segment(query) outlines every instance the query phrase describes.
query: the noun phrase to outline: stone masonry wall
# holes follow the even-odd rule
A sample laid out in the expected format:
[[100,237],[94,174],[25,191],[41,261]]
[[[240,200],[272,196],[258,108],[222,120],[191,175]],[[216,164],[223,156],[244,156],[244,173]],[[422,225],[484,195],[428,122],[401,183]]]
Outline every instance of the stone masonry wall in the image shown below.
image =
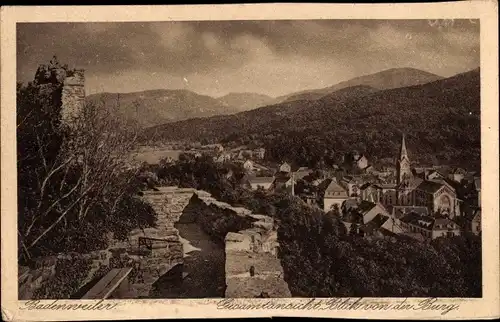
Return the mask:
[[184,252],[178,231],[174,226],[178,220],[193,194],[193,189],[179,189],[175,187],[160,187],[158,191],[145,191],[143,199],[149,203],[158,215],[157,227],[153,228],[135,229],[130,233],[128,243],[132,245],[138,245],[139,237],[155,238],[166,241],[157,243],[158,247],[153,247],[150,255],[140,258],[139,265],[140,279],[131,287],[139,294],[131,294],[130,297],[145,297],[149,296],[153,285],[160,277],[169,271],[175,266],[183,263]]
[[291,297],[291,293],[283,276],[283,269],[277,254],[279,244],[277,240],[277,233],[273,218],[268,216],[253,213],[246,208],[233,207],[228,204],[218,201],[205,192],[196,191],[190,201],[189,207],[197,208],[185,213],[191,213],[190,220],[194,220],[198,223],[212,236],[218,240],[223,239],[226,254],[225,267],[226,290],[225,298],[252,298],[261,296],[278,297]]
[[[46,283],[50,283],[54,276],[56,263],[61,259],[81,258],[91,260],[91,269],[88,273],[88,278],[82,282],[82,286],[91,280],[96,272],[104,273],[113,267],[134,267],[133,274],[129,275],[130,283],[130,294],[124,294],[124,298],[149,298],[154,283],[163,275],[169,271],[175,266],[183,263],[184,254],[178,231],[174,226],[191,197],[194,190],[184,189],[178,189],[174,187],[163,187],[158,191],[145,191],[143,199],[149,203],[158,214],[157,227],[153,227],[141,229],[136,229],[131,232],[127,241],[112,241],[108,249],[97,251],[87,254],[64,254],[40,258],[33,268],[19,267],[19,299],[24,300],[30,299],[36,290]],[[149,251],[145,251],[144,247],[139,248],[138,241],[140,237],[156,238],[165,241],[157,243],[158,245]]]
[[[184,263],[185,254],[184,245],[179,235],[179,231],[173,226],[177,223],[195,223],[209,235],[211,239],[225,249],[225,267],[221,267],[225,272],[226,289],[225,297],[244,297],[249,298],[262,296],[277,297],[292,297],[283,276],[283,270],[277,255],[278,243],[276,230],[273,218],[253,213],[248,209],[231,206],[215,199],[208,193],[191,189],[180,189],[176,187],[160,187],[158,191],[145,191],[142,198],[150,204],[158,214],[157,227],[133,230],[129,235],[128,241],[122,242],[115,241],[108,249],[86,255],[92,262],[92,269],[89,275],[89,280],[96,271],[111,267],[116,260],[121,260],[123,265],[134,268],[134,272],[130,277],[130,292],[123,298],[146,298],[151,297],[154,283],[176,266]],[[29,299],[34,290],[54,274],[54,266],[58,258],[43,261],[36,270],[21,269],[19,278],[21,283],[20,299]],[[139,236],[163,240],[158,245],[145,253],[138,245]]]
[[62,105],[61,114],[63,122],[70,123],[75,116],[83,107],[85,99],[85,78],[83,70],[76,70],[71,76],[67,76],[64,80],[62,91]]

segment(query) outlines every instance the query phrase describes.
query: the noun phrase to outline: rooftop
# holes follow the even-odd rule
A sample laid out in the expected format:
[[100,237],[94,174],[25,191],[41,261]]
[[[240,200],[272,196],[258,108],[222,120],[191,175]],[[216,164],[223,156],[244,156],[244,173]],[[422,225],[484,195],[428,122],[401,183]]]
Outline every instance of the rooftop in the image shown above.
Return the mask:
[[294,174],[294,178],[297,179],[302,179],[312,173],[312,170],[310,170],[306,168],[299,168]]
[[372,219],[372,220],[360,227],[360,229],[366,233],[370,233],[380,228],[388,219],[388,217],[378,214]]
[[435,181],[422,180],[420,184],[415,188],[429,193],[434,193],[438,191],[439,189],[443,187],[443,185],[442,183],[434,182]]
[[458,228],[457,224],[451,220],[447,218],[436,218],[426,215],[422,215],[412,212],[411,212],[404,215],[400,220],[403,222],[407,223],[424,228],[430,230],[436,230],[451,229]]
[[274,182],[277,183],[285,183],[289,181],[290,179],[291,181],[291,177],[281,176],[277,176],[276,178],[275,176]]
[[326,192],[340,192],[345,194],[346,195],[347,195],[347,191],[335,181],[333,180],[332,180],[326,189]]
[[361,213],[365,213],[369,211],[375,207],[376,205],[377,204],[364,200],[358,205],[358,209]]
[[249,183],[252,184],[267,183],[271,184],[274,180],[276,178],[272,177],[249,177],[248,180]]
[[428,215],[428,208],[424,206],[392,206],[392,214],[397,218],[401,218],[404,214],[412,212],[421,215]]

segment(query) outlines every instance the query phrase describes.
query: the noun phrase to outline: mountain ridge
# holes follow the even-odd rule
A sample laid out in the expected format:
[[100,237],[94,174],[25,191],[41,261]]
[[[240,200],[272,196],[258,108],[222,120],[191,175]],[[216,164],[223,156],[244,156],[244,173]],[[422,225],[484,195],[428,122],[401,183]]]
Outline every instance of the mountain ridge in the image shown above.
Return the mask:
[[268,95],[250,92],[231,92],[227,94],[219,97],[218,96],[217,100],[226,105],[235,108],[238,112],[248,110],[267,105],[274,103],[276,101],[275,98],[268,96]]
[[403,68],[392,68],[369,74],[358,76],[345,81],[326,87],[318,89],[306,90],[293,93],[278,97],[277,100],[281,102],[295,100],[307,99],[311,100],[318,99],[327,94],[345,88],[360,85],[366,85],[381,90],[403,87],[427,83],[436,80],[443,79],[443,77],[429,72],[414,68],[405,67]]
[[[173,123],[148,129],[149,134],[155,133],[159,140],[196,140],[203,139],[227,142],[237,140],[243,141],[252,138],[266,143],[268,147],[279,143],[284,147],[280,152],[270,152],[277,158],[284,158],[288,152],[293,150],[293,145],[286,148],[287,136],[314,137],[316,141],[324,141],[340,150],[354,148],[372,155],[379,154],[384,151],[397,149],[398,137],[404,131],[417,147],[418,153],[431,156],[434,152],[439,158],[480,158],[480,106],[479,102],[480,80],[480,70],[476,69],[471,71],[424,84],[378,91],[369,87],[354,87],[353,94],[336,97],[327,95],[317,100],[311,101],[305,100],[280,103],[232,115],[216,116]],[[317,144],[312,141],[307,145]]]
[[86,101],[101,104],[116,113],[116,116],[131,120],[136,120],[141,126],[146,127],[153,126],[174,121],[178,121],[198,117],[205,117],[220,114],[226,114],[231,112],[231,108],[224,105],[216,99],[207,95],[203,95],[184,89],[157,89],[151,90],[123,93],[111,93],[107,92],[94,94],[87,96]]

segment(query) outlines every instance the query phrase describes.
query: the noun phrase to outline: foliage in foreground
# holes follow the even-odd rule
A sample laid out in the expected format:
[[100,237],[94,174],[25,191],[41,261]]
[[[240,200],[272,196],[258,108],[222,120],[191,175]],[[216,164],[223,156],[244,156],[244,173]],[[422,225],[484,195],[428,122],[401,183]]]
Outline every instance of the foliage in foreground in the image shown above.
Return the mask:
[[73,259],[62,259],[58,260],[55,269],[55,273],[53,277],[34,292],[33,299],[69,299],[72,295],[78,291],[87,277],[89,271],[90,271],[92,260],[88,259],[77,258]]
[[25,85],[19,84],[17,88],[17,146],[18,180],[18,223],[19,257],[21,262],[29,263],[35,257],[70,251],[85,252],[106,248],[110,233],[116,238],[124,239],[127,232],[135,228],[154,225],[157,216],[151,208],[133,196],[141,189],[137,177],[139,169],[127,169],[127,156],[135,144],[136,132],[129,126],[116,121],[111,115],[94,105],[85,105],[67,122],[62,122],[61,109],[64,77],[71,75],[71,71],[53,60],[50,65],[39,69],[36,74],[35,81]]
[[428,244],[409,240],[369,239],[348,234],[338,217],[313,210],[295,199],[289,199],[281,202],[277,208],[277,216],[280,222],[279,236],[282,260],[286,278],[294,295],[312,297],[337,296],[350,297],[354,296],[373,297],[481,297],[481,237],[471,235],[449,238],[439,238]]
[[350,234],[334,211],[326,214],[303,203],[300,199],[282,194],[271,194],[263,190],[250,191],[241,187],[237,179],[241,174],[236,170],[230,180],[224,175],[234,166],[217,164],[206,158],[195,159],[183,156],[176,164],[159,166],[155,171],[160,179],[169,184],[178,184],[208,191],[220,200],[235,205],[242,205],[253,211],[273,216],[279,224],[278,235],[280,243],[280,255],[285,275],[293,296],[310,297],[352,296],[399,297],[429,296],[444,297],[480,297],[482,292],[481,281],[481,239],[477,236],[469,235],[451,238],[439,238],[428,244],[407,240],[371,240]]

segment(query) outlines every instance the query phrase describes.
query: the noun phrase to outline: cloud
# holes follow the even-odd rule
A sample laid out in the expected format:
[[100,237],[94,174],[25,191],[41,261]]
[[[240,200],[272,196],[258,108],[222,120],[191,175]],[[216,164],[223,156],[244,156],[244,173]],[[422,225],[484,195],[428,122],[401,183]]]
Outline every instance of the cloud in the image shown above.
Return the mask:
[[18,80],[30,81],[38,65],[47,61],[56,53],[61,62],[86,70],[89,86],[110,91],[129,91],[158,88],[187,86],[182,77],[188,77],[190,89],[209,94],[248,89],[278,96],[296,89],[327,86],[347,78],[395,67],[413,67],[448,76],[476,67],[479,63],[479,25],[478,21],[458,20],[448,23],[422,20],[315,20],[303,21],[280,20],[276,21],[224,21],[156,22],[80,23],[56,23],[18,24],[17,33]]

